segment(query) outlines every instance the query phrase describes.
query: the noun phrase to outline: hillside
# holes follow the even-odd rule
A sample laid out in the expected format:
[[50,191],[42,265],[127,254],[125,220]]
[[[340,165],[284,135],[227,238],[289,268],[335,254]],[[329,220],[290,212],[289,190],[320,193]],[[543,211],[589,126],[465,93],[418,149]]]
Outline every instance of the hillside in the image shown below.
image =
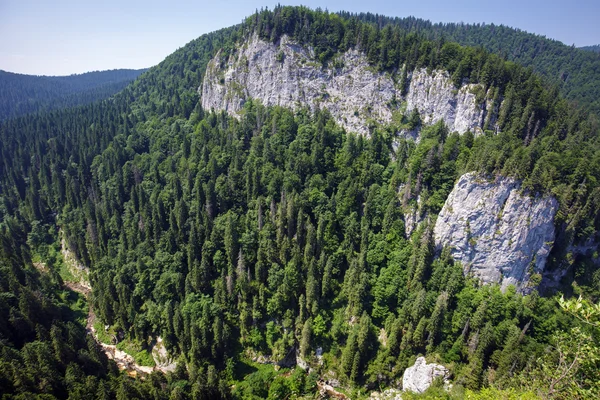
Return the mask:
[[119,69],[121,70],[99,71],[67,76],[37,76],[12,73],[0,70],[0,116],[0,120],[17,117],[22,115],[87,104],[110,97],[121,90],[147,69],[133,70]]
[[[1,362],[0,389],[9,394],[123,398],[313,398],[317,392],[360,399],[377,390],[416,386],[404,372],[432,364],[442,376],[421,398],[597,398],[600,393],[597,301],[600,296],[597,244],[600,227],[600,151],[598,118],[566,100],[555,87],[530,70],[479,48],[464,47],[444,39],[431,39],[393,24],[380,29],[359,19],[296,7],[281,7],[252,15],[240,25],[204,35],[182,47],[110,99],[76,108],[11,119],[0,124],[0,241],[3,251],[0,287],[7,302],[0,311]],[[178,367],[166,376],[156,372],[143,381],[116,374],[114,364],[97,354],[91,336],[84,347],[81,330],[72,329],[69,355],[60,362],[61,348],[47,331],[68,335],[34,312],[39,299],[61,304],[60,280],[72,280],[61,266],[63,252],[89,268],[90,304],[98,321],[98,340],[115,341],[140,363],[149,362],[155,344],[161,342]],[[49,378],[36,386],[19,373]],[[21,322],[29,327],[28,334],[15,340]],[[56,324],[72,322],[69,315],[56,315]],[[33,270],[35,265],[54,274],[45,278]],[[443,377],[454,384],[449,394],[443,390]],[[21,286],[40,287],[34,296]]]
[[559,86],[561,92],[565,98],[576,102],[581,106],[600,114],[600,55],[579,49],[545,37],[502,25],[488,24],[437,23],[413,17],[399,18],[391,18],[376,14],[362,13],[357,15],[343,12],[339,14],[347,18],[353,17],[372,24],[381,29],[387,25],[396,25],[408,32],[416,32],[432,40],[444,40],[458,43],[464,46],[481,47],[508,60],[533,69],[537,73],[543,75],[550,81]]

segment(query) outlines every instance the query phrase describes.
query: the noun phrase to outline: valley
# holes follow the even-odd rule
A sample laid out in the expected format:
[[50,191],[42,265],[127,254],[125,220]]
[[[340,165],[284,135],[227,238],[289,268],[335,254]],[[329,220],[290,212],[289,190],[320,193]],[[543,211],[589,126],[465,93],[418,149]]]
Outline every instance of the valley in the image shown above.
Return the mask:
[[278,6],[273,10],[260,10],[237,25],[206,34],[180,48],[116,94],[96,102],[2,121],[0,127],[0,392],[8,398],[243,399],[384,398],[423,399],[547,399],[596,398],[600,393],[600,258],[600,123],[591,103],[574,104],[569,91],[546,76],[481,47],[466,47],[436,34],[438,28],[405,29],[401,20],[374,23],[369,16]]

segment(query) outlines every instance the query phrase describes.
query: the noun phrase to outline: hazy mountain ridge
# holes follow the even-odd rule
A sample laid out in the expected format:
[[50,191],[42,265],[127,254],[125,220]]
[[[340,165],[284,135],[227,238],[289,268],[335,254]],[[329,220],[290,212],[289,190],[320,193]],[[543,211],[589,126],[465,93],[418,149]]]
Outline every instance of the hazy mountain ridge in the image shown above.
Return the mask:
[[0,91],[2,95],[0,99],[0,120],[19,116],[31,113],[41,112],[86,104],[109,97],[118,92],[148,69],[133,70],[127,69],[114,69],[116,70],[97,71],[65,76],[45,76],[18,74],[0,70]]
[[596,45],[595,45],[579,47],[580,50],[589,51],[596,53],[600,53],[600,44]]

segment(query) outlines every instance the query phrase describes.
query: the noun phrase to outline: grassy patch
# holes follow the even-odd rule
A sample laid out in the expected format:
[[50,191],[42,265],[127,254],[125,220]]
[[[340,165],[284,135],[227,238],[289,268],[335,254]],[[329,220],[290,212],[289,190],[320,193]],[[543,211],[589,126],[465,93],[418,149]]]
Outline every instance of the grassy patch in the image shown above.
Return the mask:
[[126,340],[116,344],[118,349],[125,352],[133,357],[135,361],[138,365],[143,366],[153,367],[156,365],[152,356],[150,352],[141,348],[141,346],[135,343]]
[[58,241],[50,244],[42,244],[35,247],[37,248],[32,248],[32,261],[35,263],[44,263],[49,268],[58,272],[63,281],[71,282],[75,282],[79,281],[69,269],[65,262],[61,253],[60,252],[60,245]]
[[71,272],[67,265],[66,264],[63,260],[62,257],[58,257],[58,262],[57,260],[56,266],[58,269],[59,274],[63,280],[63,281],[70,282],[77,282],[78,280]]
[[73,319],[74,319],[83,326],[85,327],[87,323],[87,319],[89,310],[87,301],[84,295],[80,293],[74,291],[68,290],[64,290],[58,294],[61,299],[69,308],[72,314]]
[[112,336],[110,330],[109,331],[105,331],[104,326],[99,320],[96,320],[93,325],[97,338],[100,342],[107,344],[112,344]]
[[316,383],[318,376],[316,373],[308,374],[299,367],[292,369],[283,368],[279,369],[273,365],[269,364],[259,364],[243,358],[236,363],[233,370],[232,393],[234,398],[249,398],[282,399],[286,398],[291,399],[313,399],[317,390]]

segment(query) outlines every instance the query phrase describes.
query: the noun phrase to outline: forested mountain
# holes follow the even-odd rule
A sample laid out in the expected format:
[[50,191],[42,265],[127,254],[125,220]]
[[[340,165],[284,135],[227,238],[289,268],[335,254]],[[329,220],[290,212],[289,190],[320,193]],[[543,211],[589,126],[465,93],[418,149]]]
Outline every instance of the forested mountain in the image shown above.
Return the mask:
[[362,21],[373,23],[380,29],[389,24],[400,26],[407,32],[417,32],[432,40],[444,40],[458,43],[464,46],[481,47],[506,59],[531,68],[535,72],[543,75],[559,86],[561,94],[566,98],[575,101],[581,106],[588,108],[600,114],[600,55],[579,49],[545,37],[502,25],[488,24],[437,23],[413,17],[399,18],[391,18],[376,14],[365,13],[355,14],[343,12],[339,14],[345,17],[353,16]]
[[600,53],[600,45],[591,45],[593,46],[588,46],[580,47],[581,50],[589,51],[597,53]]
[[98,71],[66,76],[37,76],[12,73],[0,70],[0,120],[2,120],[27,114],[77,106],[91,103],[95,101],[107,98],[120,91],[147,69],[138,70],[116,69],[117,70]]
[[[446,38],[432,39],[393,23],[381,28],[360,18],[293,7],[279,7],[250,16],[243,24],[207,34],[182,47],[110,99],[77,108],[11,119],[0,124],[0,236],[2,240],[0,326],[0,392],[19,398],[45,394],[77,398],[313,398],[326,381],[339,383],[339,396],[365,397],[368,391],[397,386],[405,369],[420,355],[449,368],[454,388],[448,393],[436,381],[425,398],[595,398],[599,395],[600,311],[594,304],[600,295],[597,254],[580,252],[600,229],[600,151],[598,116],[576,107],[558,94],[560,90],[528,69],[479,48],[462,47]],[[582,300],[561,300],[554,292],[539,293],[534,279],[526,291],[481,284],[456,261],[449,248],[437,249],[434,242],[436,219],[458,179],[470,171],[484,182],[503,175],[521,181],[523,196],[556,198],[556,240],[548,258],[549,270],[565,273],[559,289]],[[392,78],[401,96],[388,104],[394,115],[390,124],[369,120],[365,136],[342,129],[327,108],[310,110],[307,103],[293,110],[246,98],[238,115],[203,108],[199,92],[209,64],[224,68],[255,38],[278,45],[285,35],[297,47],[311,48],[314,56],[304,67],[343,70],[339,56],[352,49],[365,56],[371,70]],[[156,372],[143,382],[119,374],[75,321],[85,307],[61,288],[59,231],[63,232],[66,246],[90,271],[90,303],[104,331],[143,359],[159,336],[178,366],[166,376]],[[497,121],[486,124],[478,134],[451,132],[442,120],[428,125],[417,109],[406,113],[404,98],[414,71],[445,71],[456,93],[464,84],[499,108]],[[423,218],[409,231],[410,215],[417,208]],[[309,365],[313,371],[287,370],[298,363]],[[228,78],[215,68],[215,78],[225,85]],[[400,133],[417,130],[419,142]]]

